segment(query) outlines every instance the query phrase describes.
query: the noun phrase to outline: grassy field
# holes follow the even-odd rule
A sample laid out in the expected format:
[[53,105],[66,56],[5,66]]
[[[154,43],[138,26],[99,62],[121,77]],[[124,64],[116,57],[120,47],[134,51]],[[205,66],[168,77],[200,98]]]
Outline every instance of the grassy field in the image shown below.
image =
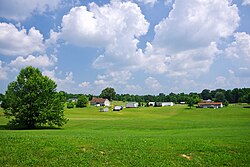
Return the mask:
[[4,118],[2,109],[0,109],[0,166],[108,166],[240,166],[250,166],[250,110],[237,105],[234,105],[229,107],[220,109],[187,109],[186,106],[181,106],[154,108],[125,109],[120,112],[112,112],[102,113],[95,107],[91,107],[80,109],[73,109],[64,111],[69,121],[62,129],[18,130],[6,130],[5,126],[8,120]]

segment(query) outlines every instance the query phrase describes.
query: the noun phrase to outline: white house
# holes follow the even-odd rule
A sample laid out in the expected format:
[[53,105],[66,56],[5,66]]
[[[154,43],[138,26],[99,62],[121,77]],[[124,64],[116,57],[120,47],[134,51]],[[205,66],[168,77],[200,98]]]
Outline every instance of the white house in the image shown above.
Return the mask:
[[171,106],[175,105],[174,104],[173,102],[156,102],[155,106],[156,105],[158,107]]
[[198,103],[198,108],[222,108],[223,106],[222,102],[208,102],[204,103]]
[[162,106],[173,106],[175,104],[172,102],[162,102]]
[[136,102],[130,102],[126,103],[126,108],[137,108],[139,104]]
[[91,105],[100,106],[110,106],[110,101],[108,99],[98,98],[93,98],[90,102]]

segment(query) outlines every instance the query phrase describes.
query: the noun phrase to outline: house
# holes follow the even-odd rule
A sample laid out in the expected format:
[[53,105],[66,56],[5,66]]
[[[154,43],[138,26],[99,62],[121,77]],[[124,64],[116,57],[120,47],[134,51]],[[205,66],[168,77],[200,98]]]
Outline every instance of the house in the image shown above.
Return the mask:
[[78,100],[78,98],[70,98],[66,101],[71,102],[69,101],[73,102],[77,102]]
[[155,106],[156,105],[158,107],[171,106],[175,105],[174,104],[173,102],[156,102]]
[[108,99],[100,98],[95,98],[95,97],[90,101],[90,105],[101,106],[110,106],[110,101]]
[[126,108],[137,108],[139,104],[136,102],[130,102],[126,103]]
[[162,106],[173,106],[175,104],[172,102],[162,102]]
[[202,100],[203,103],[207,103],[214,102],[212,100],[208,99],[206,100]]
[[203,103],[198,103],[198,108],[222,108],[223,106],[222,102],[201,102]]

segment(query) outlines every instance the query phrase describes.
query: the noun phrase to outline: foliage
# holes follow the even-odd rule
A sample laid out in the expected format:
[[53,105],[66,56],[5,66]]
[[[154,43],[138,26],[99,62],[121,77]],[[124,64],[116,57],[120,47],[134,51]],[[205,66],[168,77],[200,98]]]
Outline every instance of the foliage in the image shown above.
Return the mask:
[[74,104],[75,105],[73,101],[72,103],[72,99],[71,101],[67,102],[67,107],[68,109],[73,108],[74,108]]
[[216,101],[219,102],[224,102],[225,100],[225,96],[223,92],[216,92],[215,97]]
[[42,75],[39,69],[30,66],[21,70],[19,75],[17,77],[17,81],[11,82],[8,86],[4,99],[2,107],[5,109],[4,114],[7,118],[12,118],[9,123],[12,127],[29,128],[34,128],[38,126],[47,125],[53,126],[55,125],[59,127],[65,124],[68,120],[64,116],[64,109],[63,111],[64,103],[62,100],[61,94],[57,93],[56,90],[57,85],[52,80],[47,77]]
[[109,100],[113,100],[115,97],[116,93],[114,88],[108,87],[109,88],[105,88],[104,91],[103,89],[100,95],[100,97],[105,98],[107,98]]
[[223,104],[226,108],[229,104],[229,103],[226,99],[223,103]]
[[190,107],[190,108],[194,106],[195,100],[194,98],[190,97],[189,97],[187,101],[188,107]]
[[0,102],[2,102],[4,98],[4,95],[0,93]]
[[[209,99],[222,101],[224,99],[224,101],[226,100],[230,103],[240,103],[238,102],[245,103],[250,103],[250,88],[236,88],[232,90],[227,90],[221,89],[211,90],[205,89],[200,93],[192,92],[188,94],[183,93],[179,93],[177,94],[172,92],[169,94],[160,93],[157,95],[143,95],[123,94],[115,94],[115,96],[111,99],[114,100],[126,102],[128,101],[131,102],[142,102],[146,103],[151,102],[172,102],[176,103],[185,102],[187,103],[188,99],[191,97],[195,100],[194,104],[196,104],[201,101],[201,99],[207,100]],[[78,98],[83,95],[81,94],[67,94],[66,92],[66,98],[67,100],[73,98]],[[85,95],[90,101],[94,95],[93,95],[87,94],[89,95]],[[222,100],[217,96],[221,94],[222,96]],[[106,98],[107,97],[102,94],[99,96],[102,97]],[[222,93],[223,95],[224,93],[224,98],[223,97]],[[219,94],[216,92],[220,92]]]
[[204,89],[201,93],[201,95],[202,99],[207,100],[212,98],[211,95],[211,94],[210,90],[206,89]]
[[88,98],[85,96],[83,95],[79,97],[76,103],[76,107],[78,108],[87,107],[88,102]]

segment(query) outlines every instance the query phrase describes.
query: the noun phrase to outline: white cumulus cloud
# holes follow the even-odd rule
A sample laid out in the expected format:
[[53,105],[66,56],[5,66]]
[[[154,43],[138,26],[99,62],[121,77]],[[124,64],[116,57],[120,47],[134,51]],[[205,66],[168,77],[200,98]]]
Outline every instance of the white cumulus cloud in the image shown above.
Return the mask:
[[25,57],[20,56],[16,58],[17,59],[11,61],[9,65],[16,68],[22,68],[27,66],[42,67],[47,67],[55,65],[55,64],[57,61],[57,60],[56,56],[53,55],[50,57],[46,55],[41,55],[36,57],[32,55],[29,55],[29,56],[25,58]]
[[73,78],[73,72],[66,72],[66,73],[64,77],[59,77],[58,78],[56,69],[52,70],[46,70],[41,73],[45,76],[47,76],[51,79],[56,82],[58,90],[62,90],[68,92],[74,92],[75,90],[73,89],[75,85],[75,82]]
[[209,1],[193,0],[187,1],[175,0],[173,7],[168,16],[155,26],[155,36],[152,42],[148,44],[145,53],[150,61],[146,63],[149,71],[161,72],[165,72],[172,76],[185,76],[198,75],[205,72],[208,72],[216,56],[220,52],[217,46],[221,39],[225,39],[233,35],[234,32],[239,25],[239,20],[238,9],[236,5],[232,5],[228,0],[213,0]]
[[19,31],[13,24],[1,23],[0,24],[0,54],[7,55],[15,56],[20,55],[26,55],[30,54],[34,52],[44,52],[45,47],[43,43],[43,35],[37,30],[33,27],[29,30],[27,30],[23,28]]
[[0,3],[0,17],[3,17],[7,19],[11,19],[15,20],[20,21],[24,20],[29,17],[33,14],[42,14],[47,11],[53,11],[59,7],[61,0],[1,0]]
[[5,65],[4,67],[4,63],[0,60],[0,80],[6,80],[8,77],[8,69]]
[[234,41],[225,49],[225,53],[230,60],[231,60],[234,65],[234,69],[233,70],[235,74],[235,75],[243,77],[250,77],[250,66],[249,68],[250,60],[250,35],[244,32],[239,32],[234,34],[235,41]]
[[72,44],[84,47],[104,48],[104,54],[100,55],[96,60],[93,65],[97,68],[112,68],[113,66],[117,67],[132,66],[138,65],[142,57],[142,52],[137,46],[139,42],[139,37],[146,34],[148,30],[149,24],[144,17],[138,5],[129,1],[125,2],[115,1],[111,1],[110,3],[99,7],[96,3],[91,3],[88,8],[85,6],[76,7],[71,9],[69,13],[63,17],[61,27],[62,25],[60,37],[65,40]]
[[250,5],[250,0],[243,0],[242,5]]
[[146,77],[145,84],[146,84],[148,88],[155,90],[160,90],[158,89],[162,88],[162,86],[157,79],[156,79],[152,77],[148,77],[147,79]]
[[147,5],[148,4],[152,6],[158,1],[156,0],[138,0],[136,1],[141,2]]
[[90,84],[90,82],[83,82],[78,85],[83,88],[84,88],[89,86]]

